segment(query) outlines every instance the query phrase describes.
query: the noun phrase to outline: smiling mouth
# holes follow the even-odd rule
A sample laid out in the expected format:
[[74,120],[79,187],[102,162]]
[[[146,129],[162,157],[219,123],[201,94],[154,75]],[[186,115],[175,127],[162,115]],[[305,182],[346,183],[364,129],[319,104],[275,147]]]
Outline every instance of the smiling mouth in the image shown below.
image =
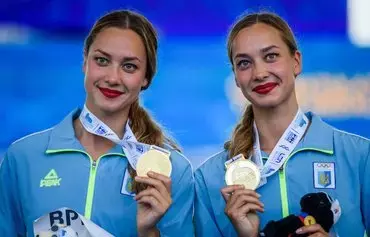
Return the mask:
[[269,83],[267,83],[262,85],[256,86],[257,87],[253,88],[253,91],[259,94],[267,94],[273,90],[278,84],[279,83],[275,83],[271,82]]
[[119,91],[106,88],[98,88],[102,94],[106,97],[112,99],[110,98],[115,98],[123,94],[123,92]]

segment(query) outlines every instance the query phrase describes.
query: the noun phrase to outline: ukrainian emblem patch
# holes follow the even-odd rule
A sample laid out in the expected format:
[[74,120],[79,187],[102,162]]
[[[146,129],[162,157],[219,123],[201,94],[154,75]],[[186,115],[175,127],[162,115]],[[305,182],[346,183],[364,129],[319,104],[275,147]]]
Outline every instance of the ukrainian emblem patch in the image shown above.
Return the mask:
[[313,163],[314,177],[314,187],[318,189],[335,189],[336,182],[335,179],[335,163],[331,162],[319,163],[320,162],[315,162]]

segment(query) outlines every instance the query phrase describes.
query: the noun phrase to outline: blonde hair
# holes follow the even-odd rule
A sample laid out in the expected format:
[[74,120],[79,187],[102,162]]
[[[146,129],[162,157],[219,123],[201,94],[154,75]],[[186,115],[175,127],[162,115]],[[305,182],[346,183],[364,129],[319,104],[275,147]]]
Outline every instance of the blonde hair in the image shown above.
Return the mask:
[[[273,13],[265,12],[260,13],[255,13],[242,16],[232,27],[229,33],[227,44],[228,56],[233,69],[234,69],[233,60],[232,44],[240,31],[245,28],[250,27],[258,23],[266,24],[278,30],[283,40],[288,47],[288,48],[292,56],[298,49],[297,44],[293,33],[286,21],[285,21],[279,16]],[[253,152],[253,146],[255,139],[253,128],[254,117],[252,105],[248,105],[241,119],[234,129],[231,139],[224,144],[224,148],[229,152],[229,159],[239,154],[243,154],[248,159]]]
[[[139,105],[139,101],[138,100],[131,105],[129,114],[129,118],[131,122],[130,126],[137,140],[142,143],[154,145],[162,147],[166,144],[178,151],[180,151],[179,147],[176,144],[172,139],[164,134],[160,126],[153,120],[149,114],[144,108]],[[135,170],[129,165],[129,172],[133,180],[132,186],[132,190],[136,193],[140,192],[140,191],[145,189],[148,186],[137,183],[134,178],[137,175]]]
[[[116,10],[118,11],[113,11],[99,18],[94,25],[85,40],[84,49],[84,56],[87,57],[90,47],[99,33],[105,29],[111,27],[115,27],[123,29],[130,29],[139,35],[143,42],[145,47],[147,60],[146,77],[148,84],[141,89],[143,90],[147,89],[151,83],[157,68],[157,53],[158,43],[157,34],[152,24],[142,15],[133,11],[127,10]],[[130,126],[137,140],[143,143],[164,147],[166,144],[179,151],[180,149],[172,139],[165,135],[158,123],[153,120],[148,112],[141,106],[138,99],[131,105],[129,113]],[[135,182],[136,171],[129,165],[129,173],[133,179],[132,190],[137,193],[147,187]]]
[[241,119],[237,125],[234,130],[230,141],[228,141],[224,144],[224,148],[229,151],[229,159],[239,154],[243,154],[247,158],[252,154],[253,150],[254,139],[253,124],[254,119],[253,110],[251,105],[248,105]]

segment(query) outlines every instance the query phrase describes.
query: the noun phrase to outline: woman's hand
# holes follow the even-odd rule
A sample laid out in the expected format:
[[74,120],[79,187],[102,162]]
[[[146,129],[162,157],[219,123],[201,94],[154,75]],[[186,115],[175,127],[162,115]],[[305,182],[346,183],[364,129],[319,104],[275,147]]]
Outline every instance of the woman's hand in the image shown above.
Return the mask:
[[226,202],[225,214],[228,216],[237,232],[239,236],[248,237],[253,237],[258,236],[259,228],[259,218],[255,211],[264,212],[264,206],[259,200],[260,195],[254,191],[245,189],[243,185],[231,185],[222,189],[221,192]]
[[169,177],[153,172],[148,172],[148,177],[135,177],[136,182],[146,184],[148,185],[148,188],[142,191],[136,195],[134,199],[137,201],[137,227],[139,236],[159,236],[159,232],[156,228],[156,225],[160,220],[172,204],[171,193],[171,180]]

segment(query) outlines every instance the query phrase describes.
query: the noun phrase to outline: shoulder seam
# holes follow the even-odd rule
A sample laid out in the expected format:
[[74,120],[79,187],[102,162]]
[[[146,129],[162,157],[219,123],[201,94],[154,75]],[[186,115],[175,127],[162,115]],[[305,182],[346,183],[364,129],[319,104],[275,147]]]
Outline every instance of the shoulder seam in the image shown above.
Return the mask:
[[355,137],[362,139],[364,139],[366,141],[370,142],[370,139],[359,135],[358,134],[350,133],[342,130],[336,129],[338,128],[333,128],[333,130],[338,132],[341,133]]
[[178,154],[187,161],[187,162],[190,166],[193,172],[193,169],[194,171],[192,164],[188,158],[182,153],[174,149],[171,151],[171,153],[174,152]]
[[202,166],[209,160],[218,155],[226,151],[224,150],[220,151],[215,153],[216,154],[211,155],[202,162],[197,168],[198,169]]
[[44,133],[48,131],[54,129],[52,128],[54,127],[50,128],[40,131],[27,135],[17,140],[16,140],[12,143],[10,144],[12,145],[21,141],[28,138],[39,134]]

